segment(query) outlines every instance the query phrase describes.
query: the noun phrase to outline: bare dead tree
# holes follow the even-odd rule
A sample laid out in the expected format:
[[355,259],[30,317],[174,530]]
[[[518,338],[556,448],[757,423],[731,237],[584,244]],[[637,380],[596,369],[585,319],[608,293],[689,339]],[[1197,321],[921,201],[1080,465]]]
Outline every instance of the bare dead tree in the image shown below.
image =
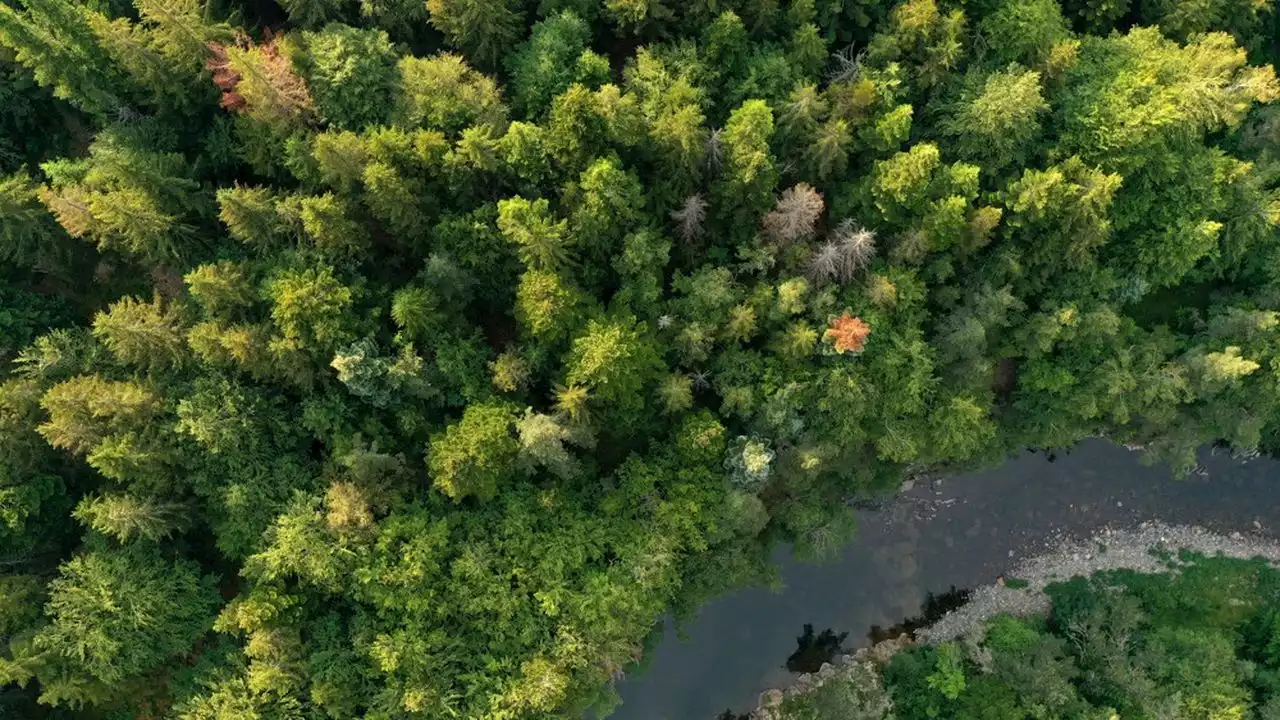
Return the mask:
[[670,213],[671,218],[678,224],[679,232],[683,240],[689,243],[694,243],[701,236],[706,213],[707,203],[701,194],[694,193],[687,198],[681,208]]
[[707,136],[705,153],[708,169],[714,173],[719,172],[723,166],[724,156],[724,152],[722,138],[722,129],[717,128],[712,130]]
[[840,223],[832,234],[832,238],[840,245],[844,258],[844,269],[847,275],[845,281],[851,278],[853,274],[867,266],[876,253],[876,236],[874,231],[858,226],[852,219],[846,219]]
[[818,285],[833,282],[847,283],[853,279],[857,273],[868,265],[876,253],[875,232],[861,227],[851,220],[846,220],[840,223],[837,227],[817,249],[809,260],[808,274],[811,281]]
[[762,223],[766,235],[772,240],[785,246],[798,240],[807,240],[813,236],[816,226],[825,206],[821,194],[807,184],[802,182],[784,191],[777,202],[775,209],[763,218]]
[[842,252],[839,243],[829,239],[815,250],[808,263],[807,272],[810,280],[816,285],[822,285],[840,278],[843,262]]
[[855,46],[851,44],[831,56],[835,62],[835,67],[828,74],[828,82],[835,83],[856,80],[861,73],[866,53],[865,49],[859,52],[855,52]]

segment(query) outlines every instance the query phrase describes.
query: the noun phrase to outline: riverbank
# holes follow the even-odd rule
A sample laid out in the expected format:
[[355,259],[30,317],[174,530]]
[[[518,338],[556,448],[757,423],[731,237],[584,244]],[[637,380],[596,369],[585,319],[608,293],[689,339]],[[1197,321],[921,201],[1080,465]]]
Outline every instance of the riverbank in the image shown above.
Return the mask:
[[970,645],[981,641],[988,622],[999,615],[1028,616],[1046,614],[1050,609],[1050,599],[1044,590],[1049,584],[1110,570],[1130,570],[1142,573],[1174,572],[1185,563],[1179,558],[1181,550],[1208,557],[1246,559],[1263,558],[1274,567],[1280,566],[1280,540],[1260,532],[1219,534],[1201,527],[1149,521],[1130,529],[1104,528],[1086,539],[1067,540],[1052,550],[1018,562],[996,582],[974,589],[965,605],[950,611],[926,628],[842,656],[814,673],[803,674],[786,688],[768,690],[761,694],[759,705],[749,716],[754,720],[782,720],[788,716],[783,710],[789,699],[813,693],[830,682],[843,682],[872,698],[884,697],[877,670],[903,649],[918,644],[934,645],[963,638]]

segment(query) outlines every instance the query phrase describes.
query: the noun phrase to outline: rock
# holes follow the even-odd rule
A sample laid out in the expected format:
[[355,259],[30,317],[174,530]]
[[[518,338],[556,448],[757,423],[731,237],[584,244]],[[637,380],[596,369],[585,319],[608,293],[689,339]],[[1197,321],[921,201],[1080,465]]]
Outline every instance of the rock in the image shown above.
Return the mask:
[[914,488],[915,480],[907,480],[902,483],[901,492],[908,492]]
[[1229,537],[1233,540],[1241,540],[1243,537],[1241,533],[1237,532],[1232,532]]
[[782,702],[784,698],[783,691],[776,689],[770,689],[761,694],[759,703],[762,708],[771,708],[779,706]]

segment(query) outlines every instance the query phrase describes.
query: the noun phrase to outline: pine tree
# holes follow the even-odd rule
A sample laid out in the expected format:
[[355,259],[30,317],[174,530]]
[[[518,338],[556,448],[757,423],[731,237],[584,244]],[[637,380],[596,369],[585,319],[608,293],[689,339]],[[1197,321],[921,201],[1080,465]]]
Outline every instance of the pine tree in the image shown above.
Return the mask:
[[41,400],[41,405],[48,413],[48,420],[38,427],[39,432],[54,448],[65,449],[77,454],[88,454],[111,433],[141,426],[161,410],[161,399],[148,389],[134,382],[106,380],[100,377],[82,375],[66,380],[51,387]]
[[92,529],[115,538],[121,542],[128,542],[136,538],[160,542],[189,525],[189,508],[182,504],[153,498],[122,494],[107,495],[86,497],[76,507],[73,516]]
[[65,236],[39,201],[39,186],[24,172],[0,179],[0,261],[53,273],[63,270],[70,259],[70,249],[66,244]]
[[127,296],[96,316],[93,323],[93,333],[121,362],[152,369],[175,367],[181,364],[187,355],[184,335],[174,309],[163,309],[158,298],[149,304]]
[[193,221],[207,211],[209,199],[189,176],[190,169],[182,155],[143,147],[149,138],[122,128],[112,132],[102,132],[94,141],[87,160],[47,162],[43,169],[50,178],[50,186],[39,191],[41,199],[70,236],[93,241],[100,249],[122,251],[153,265],[164,265],[187,256],[200,245],[198,229]]
[[530,201],[519,196],[498,202],[498,226],[509,242],[515,244],[521,260],[532,270],[554,271],[565,268],[571,263],[570,244],[567,236],[568,224],[565,220],[556,221],[551,215],[548,201],[544,199]]
[[203,576],[193,562],[167,560],[154,545],[135,544],[124,550],[102,550],[80,555],[64,563],[57,578],[50,582],[46,614],[49,621],[19,650],[12,662],[40,681],[42,704],[79,707],[86,703],[109,703],[139,691],[161,695],[140,682],[145,674],[158,669],[167,661],[191,650],[197,639],[210,630],[218,599],[213,577]]
[[301,33],[294,41],[298,46],[292,55],[315,103],[315,109],[322,120],[336,128],[357,130],[386,121],[392,109],[393,95],[398,78],[396,57],[387,34],[380,30],[364,30],[334,23],[319,31]]
[[430,15],[430,22],[472,61],[486,68],[495,67],[506,48],[510,48],[521,35],[523,21],[520,11],[507,0],[428,0],[427,5]]
[[429,58],[403,57],[398,63],[400,90],[394,117],[401,126],[432,128],[451,135],[473,125],[488,125],[496,130],[505,128],[507,111],[498,87],[492,78],[471,68],[460,56],[444,53]]
[[8,5],[0,6],[0,42],[12,50],[20,63],[31,69],[40,84],[53,90],[54,94],[99,117],[110,117],[128,104],[133,90],[123,72],[114,64],[100,44],[91,27],[92,18],[106,19],[85,6],[53,0],[23,0],[24,13]]
[[277,209],[277,197],[267,188],[236,186],[218,189],[217,200],[220,209],[219,217],[226,226],[232,237],[241,242],[264,252],[272,249],[287,237],[285,225]]

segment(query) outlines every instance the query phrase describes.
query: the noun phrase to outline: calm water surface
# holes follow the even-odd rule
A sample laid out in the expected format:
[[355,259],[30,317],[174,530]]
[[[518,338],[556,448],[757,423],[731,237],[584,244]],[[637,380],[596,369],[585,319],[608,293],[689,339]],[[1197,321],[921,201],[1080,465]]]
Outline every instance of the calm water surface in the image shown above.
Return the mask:
[[798,563],[780,549],[778,557],[785,586],[780,593],[754,587],[716,600],[683,625],[681,638],[670,620],[646,672],[623,680],[619,687],[624,704],[610,717],[620,720],[711,720],[727,708],[742,713],[754,707],[760,691],[787,684],[793,676],[784,666],[805,626],[849,633],[844,647],[863,646],[869,626],[889,626],[919,612],[927,593],[990,583],[1019,559],[1057,541],[1063,535],[1087,535],[1105,526],[1124,527],[1155,518],[1174,524],[1196,524],[1220,531],[1280,533],[1280,460],[1260,459],[1242,462],[1205,453],[1202,460],[1210,475],[1175,482],[1166,466],[1144,467],[1137,454],[1095,439],[1051,460],[1043,454],[1027,454],[993,470],[915,487],[885,510],[861,513],[859,535],[838,560],[823,564]]

